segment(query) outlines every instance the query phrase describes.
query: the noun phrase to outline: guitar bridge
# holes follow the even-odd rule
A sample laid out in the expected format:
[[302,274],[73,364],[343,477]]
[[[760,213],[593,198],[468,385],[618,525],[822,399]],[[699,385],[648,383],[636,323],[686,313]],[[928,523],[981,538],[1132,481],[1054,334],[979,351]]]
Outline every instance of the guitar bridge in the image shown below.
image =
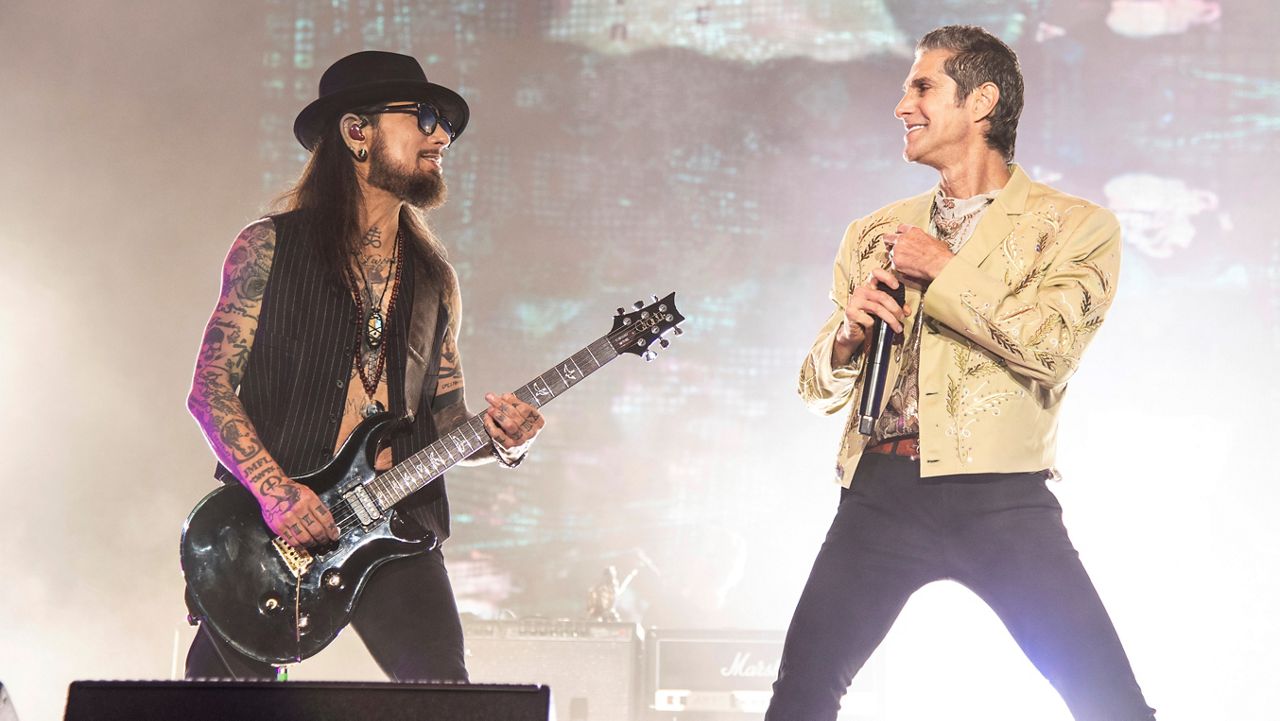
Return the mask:
[[306,550],[299,551],[291,546],[282,538],[278,536],[273,539],[272,544],[276,551],[295,578],[300,578],[309,568],[315,560]]

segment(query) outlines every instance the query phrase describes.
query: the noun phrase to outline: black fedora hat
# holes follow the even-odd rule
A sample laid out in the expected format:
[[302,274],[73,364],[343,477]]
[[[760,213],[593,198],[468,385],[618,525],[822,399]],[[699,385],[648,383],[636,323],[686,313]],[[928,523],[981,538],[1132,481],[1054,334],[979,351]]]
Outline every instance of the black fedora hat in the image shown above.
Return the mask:
[[319,97],[300,112],[295,121],[293,133],[306,150],[313,150],[326,124],[334,121],[344,112],[381,102],[404,101],[423,101],[431,103],[448,119],[455,133],[455,140],[465,130],[469,117],[469,109],[464,99],[452,90],[429,82],[420,64],[411,56],[381,51],[362,51],[342,58],[331,65],[323,74],[319,83]]

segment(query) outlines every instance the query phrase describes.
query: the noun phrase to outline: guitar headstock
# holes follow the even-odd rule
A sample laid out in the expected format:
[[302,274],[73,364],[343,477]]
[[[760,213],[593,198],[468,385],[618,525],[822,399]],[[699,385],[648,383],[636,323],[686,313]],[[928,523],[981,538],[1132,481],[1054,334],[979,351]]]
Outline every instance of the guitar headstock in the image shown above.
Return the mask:
[[675,293],[673,292],[660,299],[655,295],[652,302],[646,306],[642,300],[635,303],[630,313],[619,307],[608,339],[617,354],[630,353],[641,356],[647,361],[656,357],[658,347],[665,348],[670,344],[664,336],[669,332],[674,331],[673,335],[679,335],[683,332],[676,326],[685,320],[675,306]]

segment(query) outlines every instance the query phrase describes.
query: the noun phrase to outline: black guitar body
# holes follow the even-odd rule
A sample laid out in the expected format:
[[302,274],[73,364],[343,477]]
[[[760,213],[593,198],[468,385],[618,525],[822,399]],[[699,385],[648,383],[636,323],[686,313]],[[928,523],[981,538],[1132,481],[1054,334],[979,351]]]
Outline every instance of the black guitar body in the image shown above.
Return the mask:
[[400,424],[390,413],[378,413],[359,424],[331,462],[317,471],[292,479],[311,488],[329,507],[342,532],[338,543],[314,552],[300,577],[295,571],[308,556],[294,556],[264,523],[258,502],[245,487],[226,485],[210,493],[194,508],[184,525],[181,541],[181,564],[197,616],[239,651],[261,661],[279,665],[307,659],[328,645],[349,621],[355,601],[373,570],[386,561],[430,550],[436,541],[429,533],[414,534],[415,525],[401,522],[391,513],[369,524],[362,524],[342,494],[374,478],[373,463],[381,440]]
[[[375,474],[374,461],[382,441],[404,421],[382,412],[360,423],[327,466],[294,480],[312,489],[330,510],[341,532],[338,543],[311,553],[296,552],[268,529],[253,495],[241,486],[225,486],[209,494],[195,507],[184,525],[181,543],[181,562],[194,614],[235,649],[257,660],[279,665],[307,659],[328,645],[345,625],[370,574],[384,562],[434,549],[437,540],[410,522],[400,522],[392,508],[460,462],[492,446],[482,414],[474,415],[387,471]],[[674,292],[646,306],[638,300],[630,314],[619,308],[612,330],[515,391],[521,401],[540,408],[623,353],[651,359],[669,343],[663,336],[685,319],[675,307]]]

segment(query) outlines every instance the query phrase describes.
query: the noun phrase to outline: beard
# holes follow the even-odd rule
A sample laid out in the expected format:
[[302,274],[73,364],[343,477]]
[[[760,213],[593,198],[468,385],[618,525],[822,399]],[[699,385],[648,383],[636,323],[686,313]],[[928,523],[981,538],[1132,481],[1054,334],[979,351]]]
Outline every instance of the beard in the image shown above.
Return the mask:
[[371,186],[387,191],[404,202],[421,209],[428,210],[438,207],[444,203],[448,191],[441,174],[435,170],[428,170],[423,172],[398,166],[389,161],[386,156],[385,145],[380,137],[375,139],[370,152],[370,165],[368,181]]

